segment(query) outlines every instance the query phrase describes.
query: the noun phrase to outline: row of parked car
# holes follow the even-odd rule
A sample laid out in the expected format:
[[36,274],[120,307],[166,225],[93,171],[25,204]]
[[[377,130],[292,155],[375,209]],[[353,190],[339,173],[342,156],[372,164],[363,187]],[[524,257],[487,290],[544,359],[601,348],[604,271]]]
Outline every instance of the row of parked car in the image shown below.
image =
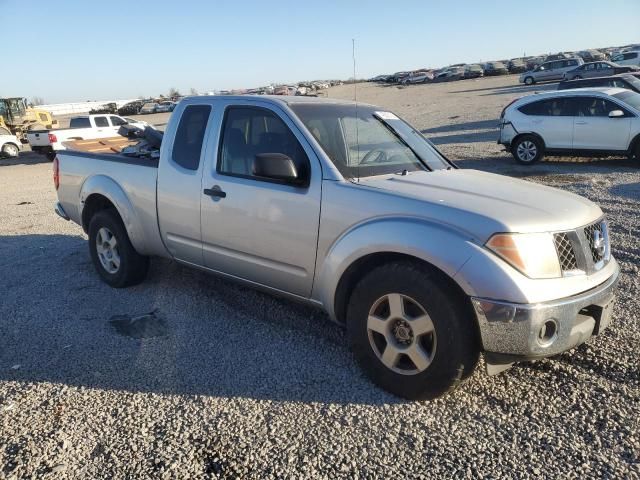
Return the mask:
[[[378,75],[368,80],[372,82],[398,84],[403,85],[477,78],[483,76],[536,72],[536,75],[523,76],[521,82],[526,83],[533,83],[546,76],[554,76],[553,80],[564,80],[564,75],[557,76],[549,74],[550,66],[554,72],[560,69],[564,69],[562,73],[585,64],[594,63],[603,64],[609,60],[618,67],[640,65],[640,45],[631,45],[623,48],[596,50],[592,49],[576,52],[564,52],[543,56],[534,56],[471,64],[456,64],[439,69],[424,68],[412,71],[403,71],[392,74]],[[590,73],[583,75],[577,73],[568,79],[579,78],[586,78]],[[623,73],[632,69],[617,68],[613,74]]]
[[[155,100],[151,99],[141,100],[136,100],[128,103],[117,109],[117,110],[117,114],[122,116],[143,114],[147,114],[168,112],[172,112],[180,99],[181,98],[176,98],[173,100]],[[116,112],[107,112],[110,113],[116,113]]]
[[524,83],[528,85],[543,81],[573,80],[609,76],[640,71],[640,51],[629,53],[635,55],[636,61],[636,65],[629,61],[625,64],[620,64],[610,61],[598,61],[585,63],[580,57],[575,57],[566,59],[549,61],[545,62],[534,69],[521,74],[519,79],[520,83]]

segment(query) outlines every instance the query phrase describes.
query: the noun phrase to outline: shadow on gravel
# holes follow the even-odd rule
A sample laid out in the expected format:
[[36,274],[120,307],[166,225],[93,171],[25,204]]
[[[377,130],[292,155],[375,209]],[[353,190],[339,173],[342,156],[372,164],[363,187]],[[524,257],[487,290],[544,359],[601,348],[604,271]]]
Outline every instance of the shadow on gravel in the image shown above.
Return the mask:
[[0,167],[18,165],[31,165],[43,163],[53,163],[44,155],[40,155],[30,151],[26,152],[20,152],[19,156],[15,158],[0,158]]
[[624,197],[635,200],[640,200],[640,182],[632,182],[634,183],[629,183],[612,186],[609,190],[610,194],[614,196],[620,197]]
[[349,350],[343,329],[329,321],[324,313],[316,309],[277,298],[165,260],[154,260],[147,280],[141,285],[125,289],[114,289],[101,282],[92,265],[84,238],[79,235],[0,236],[0,319],[0,381],[45,382],[100,389],[185,395],[198,395],[308,402],[382,404],[402,402],[376,388],[362,376]]
[[533,370],[543,372],[548,374],[564,376],[572,374],[558,366],[562,364],[581,370],[590,375],[596,375],[608,381],[620,384],[640,386],[640,372],[636,369],[630,369],[628,366],[619,364],[611,359],[600,359],[595,351],[587,344],[582,344],[571,351],[556,356],[549,360],[545,360],[532,362],[523,362],[516,366],[519,368]]

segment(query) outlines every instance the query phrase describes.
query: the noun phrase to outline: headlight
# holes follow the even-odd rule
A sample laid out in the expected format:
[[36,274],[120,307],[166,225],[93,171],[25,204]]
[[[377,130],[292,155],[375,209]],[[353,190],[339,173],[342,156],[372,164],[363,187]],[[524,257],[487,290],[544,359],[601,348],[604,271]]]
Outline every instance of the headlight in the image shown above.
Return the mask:
[[533,233],[523,234],[515,233],[493,234],[485,246],[525,275],[531,278],[556,278],[562,275],[558,257],[552,235],[548,233]]

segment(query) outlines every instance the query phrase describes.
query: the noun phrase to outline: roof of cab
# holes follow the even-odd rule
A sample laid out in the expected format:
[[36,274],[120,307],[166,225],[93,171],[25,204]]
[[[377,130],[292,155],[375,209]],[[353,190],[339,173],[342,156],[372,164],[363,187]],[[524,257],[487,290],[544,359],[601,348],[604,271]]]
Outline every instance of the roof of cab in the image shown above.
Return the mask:
[[[266,95],[249,95],[222,95],[185,97],[182,102],[189,103],[207,103],[213,101],[241,101],[254,100],[271,102],[275,104],[285,105],[300,104],[320,104],[353,105],[357,103],[353,101],[322,97],[298,96]],[[358,105],[369,105],[369,104],[358,102]]]

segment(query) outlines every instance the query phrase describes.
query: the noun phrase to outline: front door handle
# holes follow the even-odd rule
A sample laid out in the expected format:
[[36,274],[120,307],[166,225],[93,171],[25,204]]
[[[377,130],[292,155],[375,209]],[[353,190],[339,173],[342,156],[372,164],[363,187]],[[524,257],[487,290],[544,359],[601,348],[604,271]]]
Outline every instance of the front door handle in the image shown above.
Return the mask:
[[589,123],[585,121],[576,121],[575,124],[578,125],[586,125]]
[[212,197],[225,198],[226,198],[226,192],[224,192],[217,184],[210,189],[204,189],[204,194]]

